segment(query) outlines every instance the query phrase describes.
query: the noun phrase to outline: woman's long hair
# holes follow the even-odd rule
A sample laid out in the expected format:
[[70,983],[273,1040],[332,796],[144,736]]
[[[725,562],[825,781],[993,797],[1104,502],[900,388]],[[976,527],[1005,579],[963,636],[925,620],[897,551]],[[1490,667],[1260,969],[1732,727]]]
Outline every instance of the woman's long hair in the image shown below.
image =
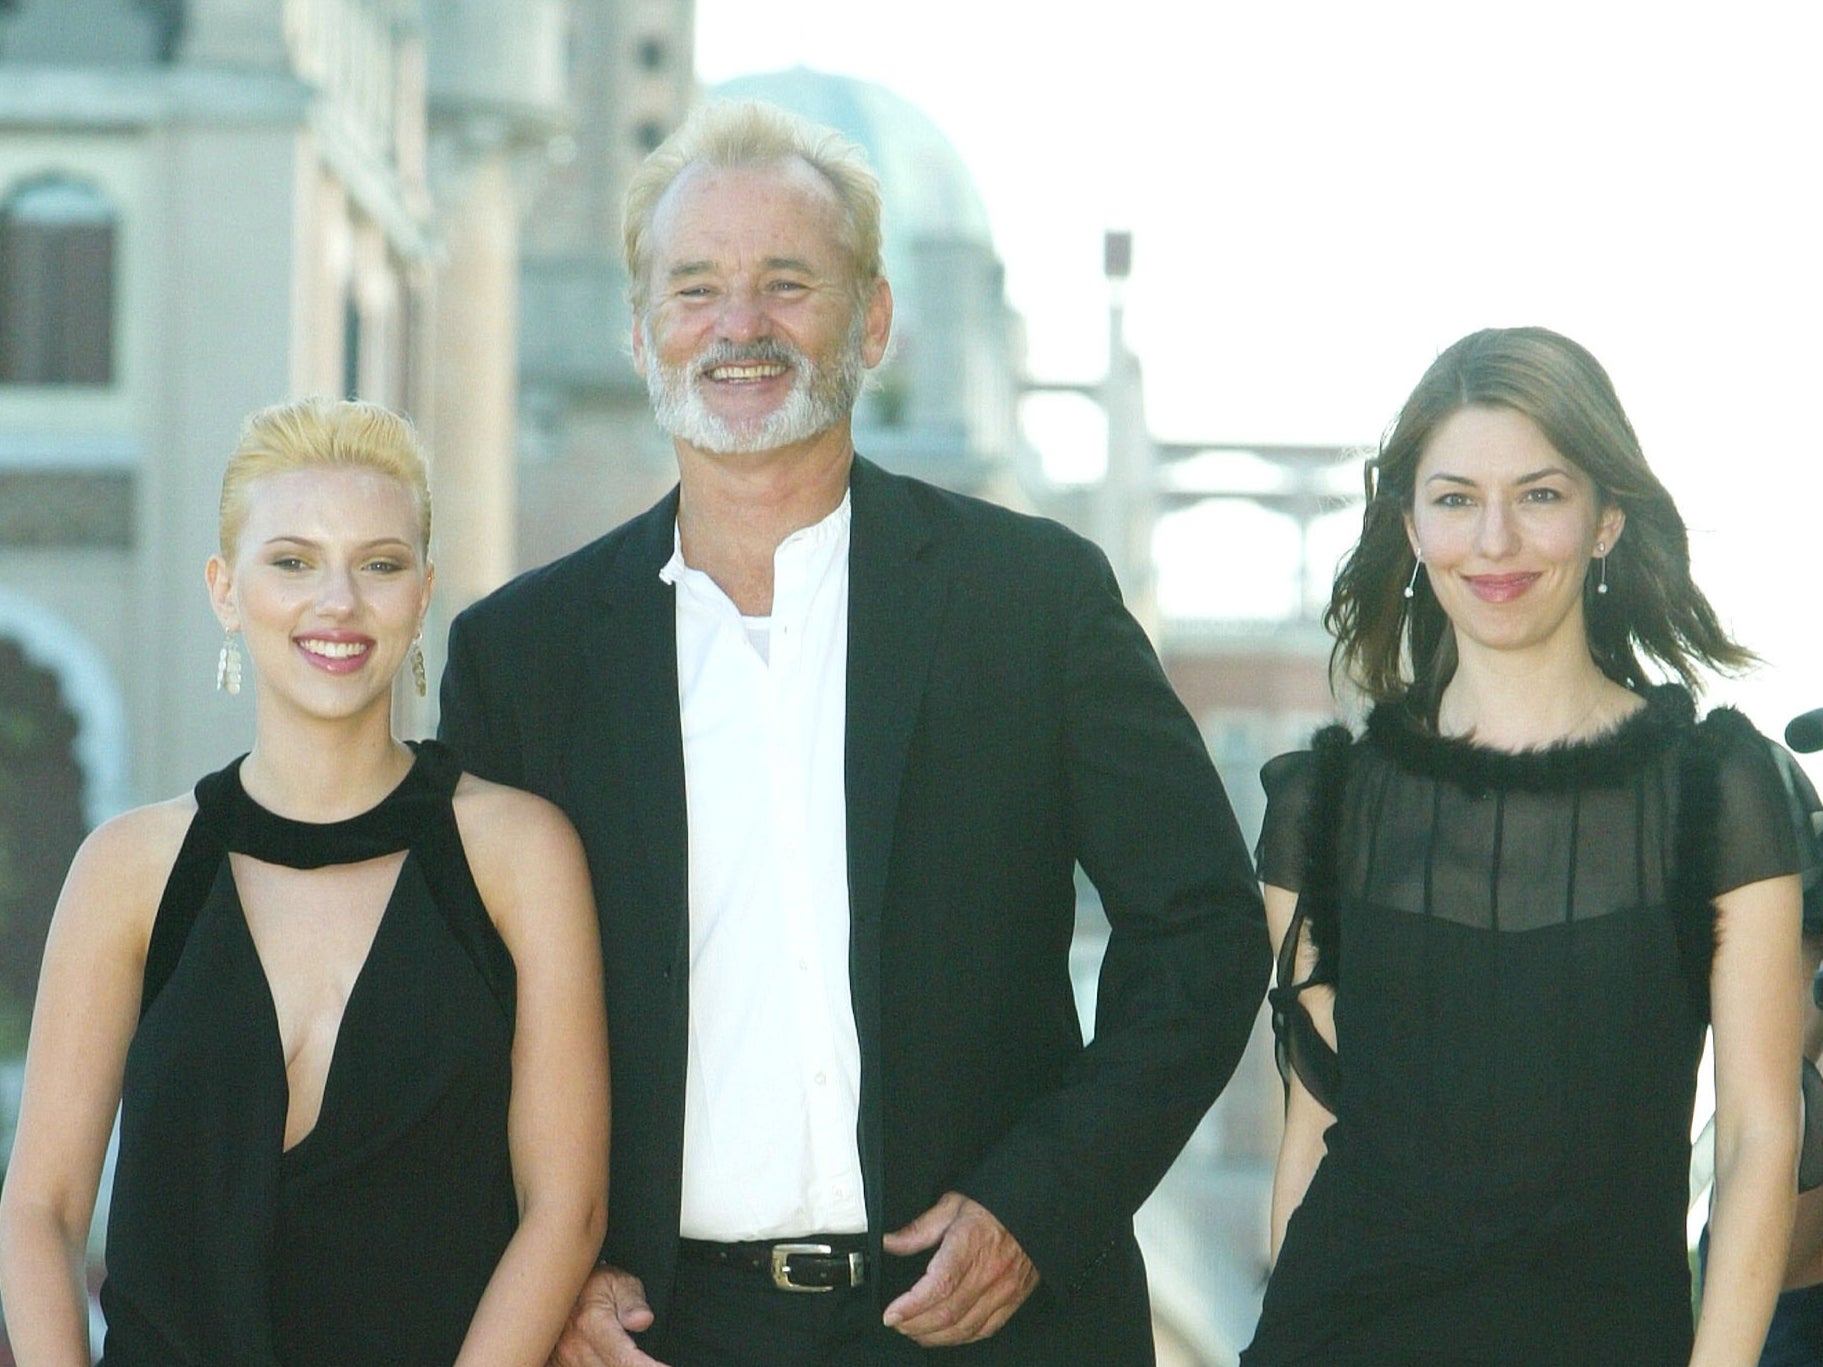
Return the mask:
[[1403,594],[1416,566],[1404,523],[1414,504],[1417,467],[1428,442],[1445,419],[1468,406],[1512,409],[1533,421],[1555,449],[1591,477],[1601,506],[1619,505],[1626,519],[1624,531],[1606,557],[1606,594],[1594,593],[1599,566],[1593,564],[1585,583],[1584,614],[1591,654],[1604,675],[1632,689],[1651,683],[1641,657],[1656,661],[1697,691],[1699,668],[1740,669],[1756,660],[1723,629],[1713,608],[1691,579],[1687,529],[1669,493],[1652,472],[1606,372],[1585,347],[1546,328],[1480,330],[1451,345],[1429,367],[1366,469],[1366,502],[1361,537],[1339,570],[1324,622],[1335,638],[1330,673],[1350,679],[1376,704],[1411,696],[1430,717],[1458,664],[1453,630],[1423,574],[1409,599]]

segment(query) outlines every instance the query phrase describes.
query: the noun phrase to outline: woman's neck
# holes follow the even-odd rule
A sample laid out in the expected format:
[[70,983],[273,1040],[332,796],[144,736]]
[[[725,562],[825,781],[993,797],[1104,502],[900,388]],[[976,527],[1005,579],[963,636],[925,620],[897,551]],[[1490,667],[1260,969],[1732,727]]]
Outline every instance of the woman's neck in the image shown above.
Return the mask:
[[1486,658],[1480,653],[1466,654],[1439,701],[1437,731],[1444,736],[1468,738],[1495,749],[1515,751],[1585,740],[1607,732],[1644,704],[1639,695],[1603,675],[1586,651],[1571,657]]
[[241,784],[249,796],[268,810],[296,820],[315,822],[339,821],[371,809],[398,785],[413,764],[413,753],[392,735],[389,703],[357,717],[329,719],[259,717],[254,745],[241,766]]

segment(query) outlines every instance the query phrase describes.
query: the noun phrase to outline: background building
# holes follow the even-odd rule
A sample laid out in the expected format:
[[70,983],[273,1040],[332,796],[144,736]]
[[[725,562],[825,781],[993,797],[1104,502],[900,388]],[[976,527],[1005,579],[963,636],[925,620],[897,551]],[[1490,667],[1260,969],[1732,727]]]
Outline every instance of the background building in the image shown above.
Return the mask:
[[632,368],[625,274],[621,266],[620,204],[630,171],[677,126],[695,99],[691,0],[576,0],[569,40],[573,115],[568,131],[553,142],[548,167],[531,199],[522,269],[523,310],[518,340],[519,426],[515,559],[519,568],[541,564],[582,544],[656,500],[676,479],[670,444],[652,424],[644,385]]

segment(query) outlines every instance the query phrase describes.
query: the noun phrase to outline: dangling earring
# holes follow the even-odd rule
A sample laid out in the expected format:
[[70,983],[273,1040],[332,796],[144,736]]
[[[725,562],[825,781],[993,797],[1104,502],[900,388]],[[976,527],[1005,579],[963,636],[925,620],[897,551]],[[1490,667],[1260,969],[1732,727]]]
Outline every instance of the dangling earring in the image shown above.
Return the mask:
[[217,691],[224,691],[231,695],[238,695],[242,680],[242,660],[236,630],[227,631],[219,653],[216,685]]
[[414,638],[410,651],[409,660],[416,692],[421,699],[427,695],[427,679],[425,663],[421,647],[421,638]]
[[1403,597],[1408,600],[1414,597],[1415,587],[1422,564],[1421,555],[1415,558],[1414,567],[1409,581],[1403,591]]
[[1608,587],[1606,573],[1606,550],[1605,543],[1596,543],[1595,552],[1600,566],[1600,576],[1596,591],[1598,595],[1604,595],[1608,593]]

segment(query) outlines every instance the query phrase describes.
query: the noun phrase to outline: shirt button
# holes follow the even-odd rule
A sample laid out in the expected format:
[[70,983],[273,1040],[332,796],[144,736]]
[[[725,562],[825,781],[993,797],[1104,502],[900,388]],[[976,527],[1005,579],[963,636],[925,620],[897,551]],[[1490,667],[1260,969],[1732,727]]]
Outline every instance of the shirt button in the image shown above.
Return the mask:
[[802,972],[808,972],[808,964],[807,959],[801,958],[797,961],[797,968]]
[[827,1080],[825,1072],[819,1070],[814,1077],[815,1083],[819,1086],[826,1085]]

